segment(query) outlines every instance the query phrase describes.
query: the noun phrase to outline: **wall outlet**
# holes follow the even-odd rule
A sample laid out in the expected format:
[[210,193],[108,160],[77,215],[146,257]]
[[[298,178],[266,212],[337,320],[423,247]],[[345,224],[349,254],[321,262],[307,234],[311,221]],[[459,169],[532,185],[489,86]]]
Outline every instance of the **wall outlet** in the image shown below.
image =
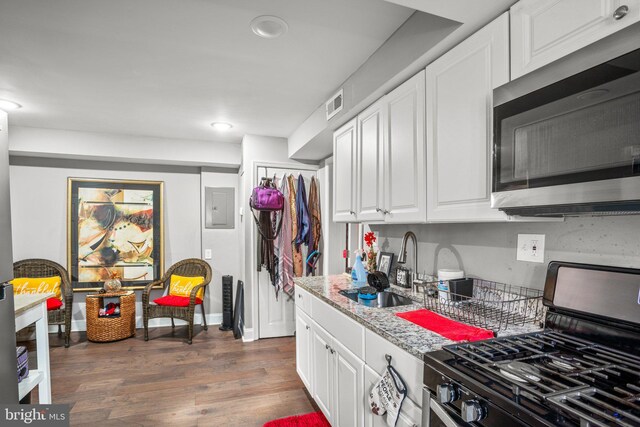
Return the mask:
[[531,262],[544,263],[545,235],[527,234],[518,234],[517,245],[517,260],[522,261],[527,261]]
[[212,259],[212,250],[210,249],[205,249],[204,254],[204,258],[207,259],[207,260]]

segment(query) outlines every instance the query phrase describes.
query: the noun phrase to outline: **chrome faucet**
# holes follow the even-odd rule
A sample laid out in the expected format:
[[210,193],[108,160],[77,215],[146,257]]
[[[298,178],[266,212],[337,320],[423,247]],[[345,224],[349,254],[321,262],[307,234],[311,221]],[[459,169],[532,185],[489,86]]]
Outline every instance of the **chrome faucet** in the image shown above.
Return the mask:
[[411,285],[412,290],[415,290],[414,279],[417,275],[418,269],[418,252],[417,239],[415,234],[411,231],[407,231],[404,236],[402,242],[399,256],[398,261],[399,264],[406,264],[407,250],[406,248],[408,239],[411,238],[413,242],[414,256],[414,268],[413,273],[411,279]]

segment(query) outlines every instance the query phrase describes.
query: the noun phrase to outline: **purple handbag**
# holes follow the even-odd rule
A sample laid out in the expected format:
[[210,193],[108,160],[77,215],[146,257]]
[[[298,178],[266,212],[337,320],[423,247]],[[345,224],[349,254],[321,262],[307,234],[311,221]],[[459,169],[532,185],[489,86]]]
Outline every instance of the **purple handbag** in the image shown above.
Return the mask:
[[279,211],[283,210],[284,204],[284,196],[277,188],[273,187],[271,179],[263,179],[259,186],[254,188],[250,200],[250,206],[253,210],[260,211]]
[[276,229],[275,234],[273,238],[267,236],[265,232],[261,228],[259,220],[254,211],[273,212],[283,211],[284,205],[284,195],[273,185],[273,181],[269,178],[263,178],[259,186],[254,188],[250,199],[249,203],[258,231],[263,238],[267,240],[275,240],[281,229],[282,223],[282,215]]

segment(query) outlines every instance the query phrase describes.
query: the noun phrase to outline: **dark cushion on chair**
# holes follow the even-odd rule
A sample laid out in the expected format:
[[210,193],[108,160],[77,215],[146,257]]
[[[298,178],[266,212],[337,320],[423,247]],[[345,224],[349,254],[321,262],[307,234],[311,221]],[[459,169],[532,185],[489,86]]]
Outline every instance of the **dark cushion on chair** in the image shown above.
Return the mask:
[[55,297],[53,297],[46,300],[47,308],[48,311],[56,310],[60,308],[63,304],[61,300]]
[[[168,295],[155,299],[153,302],[158,305],[165,306],[184,307],[188,307],[190,299],[189,297],[184,297],[178,296]],[[202,299],[196,297],[195,302],[197,304],[202,304]]]

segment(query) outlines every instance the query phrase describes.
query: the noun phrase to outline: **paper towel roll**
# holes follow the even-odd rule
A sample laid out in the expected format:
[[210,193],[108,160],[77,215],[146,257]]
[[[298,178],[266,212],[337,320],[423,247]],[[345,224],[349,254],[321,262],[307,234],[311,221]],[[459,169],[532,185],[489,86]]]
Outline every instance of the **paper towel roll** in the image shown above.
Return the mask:
[[442,280],[446,281],[454,279],[464,278],[464,271],[460,270],[448,269],[439,269],[438,272],[438,280]]

